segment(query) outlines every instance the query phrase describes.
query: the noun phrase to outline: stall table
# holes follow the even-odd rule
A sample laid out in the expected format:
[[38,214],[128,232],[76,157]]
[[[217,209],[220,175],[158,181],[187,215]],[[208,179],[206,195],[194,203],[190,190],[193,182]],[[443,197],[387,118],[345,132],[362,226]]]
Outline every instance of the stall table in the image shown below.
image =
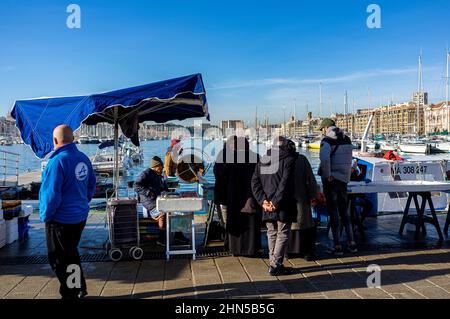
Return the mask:
[[[436,229],[440,240],[443,240],[443,236],[436,214],[432,200],[431,192],[450,192],[450,182],[440,181],[377,181],[373,182],[350,182],[348,185],[348,194],[355,194],[378,193],[403,192],[408,192],[408,197],[399,231],[402,236],[405,225],[409,223],[416,225],[416,238],[420,233],[420,229],[426,235],[425,223],[432,224]],[[410,207],[413,200],[416,210],[416,215],[410,215]],[[427,202],[432,216],[424,215]],[[447,213],[447,223],[450,219],[450,212]]]
[[[203,209],[205,205],[203,198],[195,197],[157,197],[157,210],[166,214],[166,259],[169,260],[171,255],[192,254],[192,257],[195,261],[196,253],[195,226],[194,221],[194,213]],[[191,249],[175,250],[171,250],[170,243],[170,222],[171,218],[182,215],[187,216],[191,218]]]

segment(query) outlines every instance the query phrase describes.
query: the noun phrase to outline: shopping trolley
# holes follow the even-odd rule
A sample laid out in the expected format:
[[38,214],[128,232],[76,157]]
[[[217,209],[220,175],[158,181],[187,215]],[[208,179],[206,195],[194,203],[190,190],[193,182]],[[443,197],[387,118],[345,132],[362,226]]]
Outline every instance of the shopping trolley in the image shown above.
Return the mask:
[[130,198],[112,198],[107,201],[106,209],[108,229],[109,231],[109,241],[107,245],[107,252],[112,261],[118,261],[122,259],[124,251],[128,250],[129,256],[136,260],[140,260],[143,256],[143,251],[140,247],[140,243],[139,224],[137,208],[137,200]]

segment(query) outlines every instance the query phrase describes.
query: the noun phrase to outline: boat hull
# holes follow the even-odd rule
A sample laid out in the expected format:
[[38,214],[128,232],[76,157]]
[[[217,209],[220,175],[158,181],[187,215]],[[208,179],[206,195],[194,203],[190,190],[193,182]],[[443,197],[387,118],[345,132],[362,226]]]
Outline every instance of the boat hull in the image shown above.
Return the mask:
[[421,154],[428,154],[430,149],[429,145],[425,144],[400,144],[399,146],[399,150],[402,152],[406,153]]

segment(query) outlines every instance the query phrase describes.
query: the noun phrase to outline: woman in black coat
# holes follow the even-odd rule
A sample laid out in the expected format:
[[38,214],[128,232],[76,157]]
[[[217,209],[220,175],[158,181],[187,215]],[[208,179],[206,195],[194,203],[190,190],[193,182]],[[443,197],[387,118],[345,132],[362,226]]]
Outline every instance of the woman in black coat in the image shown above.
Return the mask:
[[240,137],[233,136],[227,141],[226,150],[226,154],[224,162],[220,168],[221,172],[220,177],[221,179],[218,185],[216,183],[216,196],[225,202],[227,209],[226,231],[228,248],[231,254],[243,256],[255,256],[258,252],[261,246],[261,220],[260,211],[257,209],[251,188],[251,181],[258,158],[257,154],[251,151],[247,139]]
[[[294,172],[294,197],[296,201],[297,211],[297,215],[296,222],[292,224],[291,235],[289,242],[288,254],[295,254],[309,261],[317,259],[315,250],[316,238],[316,226],[312,216],[311,201],[317,199],[317,192],[318,188],[316,180],[310,164],[307,158],[303,155],[297,153]],[[295,150],[295,144],[293,147]]]

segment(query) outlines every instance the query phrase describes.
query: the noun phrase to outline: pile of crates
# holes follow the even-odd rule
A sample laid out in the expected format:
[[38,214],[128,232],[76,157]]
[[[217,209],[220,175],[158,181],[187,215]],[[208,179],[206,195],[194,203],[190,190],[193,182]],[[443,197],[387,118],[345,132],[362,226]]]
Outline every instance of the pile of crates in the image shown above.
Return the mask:
[[138,203],[137,208],[139,220],[139,227],[140,241],[145,243],[157,240],[159,236],[160,231],[159,229],[158,222],[148,216],[148,212],[144,210],[142,203]]
[[8,245],[14,242],[19,239],[18,226],[18,220],[21,210],[21,206],[22,204],[20,200],[2,200],[1,203],[3,219],[5,220],[5,244]]
[[0,248],[13,243],[18,240],[23,240],[28,236],[29,228],[29,217],[32,213],[33,209],[31,205],[22,205],[22,202],[19,200],[0,200]]

